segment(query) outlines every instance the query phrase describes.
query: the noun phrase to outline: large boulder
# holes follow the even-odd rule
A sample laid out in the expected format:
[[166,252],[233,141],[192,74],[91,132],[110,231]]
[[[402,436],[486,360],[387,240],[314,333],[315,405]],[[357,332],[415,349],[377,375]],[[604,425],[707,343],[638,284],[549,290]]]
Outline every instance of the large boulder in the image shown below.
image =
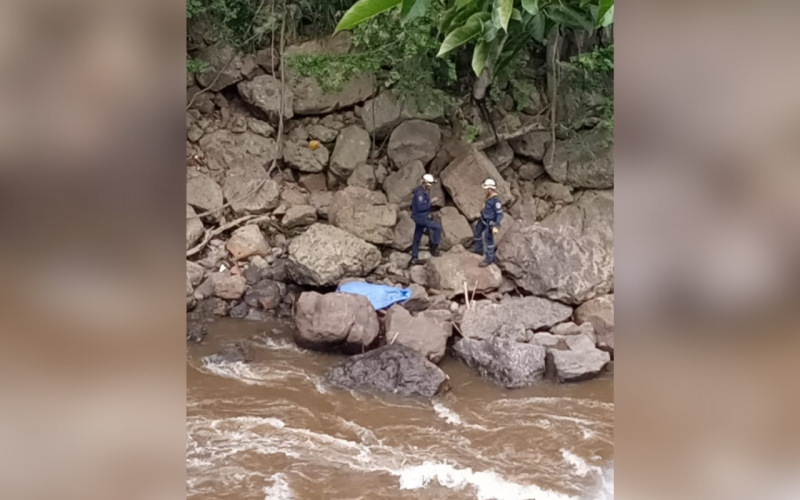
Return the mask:
[[201,173],[193,172],[187,175],[186,192],[187,203],[202,212],[219,210],[223,203],[223,192],[219,185],[210,177]]
[[[557,142],[553,162],[545,162],[545,169],[552,179],[558,182],[579,188],[598,189],[608,189],[614,187],[614,164],[613,147],[605,130],[599,128],[586,132],[580,132],[566,140]],[[545,158],[549,160],[549,153]]]
[[329,221],[337,227],[371,243],[378,244],[391,244],[394,237],[394,228],[397,223],[397,205],[387,203],[382,193],[370,191],[357,187],[349,187],[335,193],[332,204],[328,212]]
[[436,320],[423,317],[415,317],[406,309],[399,305],[394,305],[387,312],[385,319],[385,332],[387,340],[393,343],[407,346],[419,352],[432,362],[438,363],[443,359],[446,349],[449,332],[442,328]]
[[228,130],[222,129],[203,136],[199,143],[206,156],[206,163],[210,169],[221,172],[233,169],[242,169],[247,170],[257,168],[263,169],[273,161],[277,154],[277,146],[275,140],[249,131],[242,133],[234,133]]
[[[490,301],[477,301],[472,308],[465,311],[461,323],[461,330],[464,337],[479,340],[487,339],[497,334],[504,327],[513,327],[504,331],[521,331],[523,336],[526,330],[537,330],[550,327],[566,320],[572,316],[572,308],[563,304],[542,298],[534,297],[508,297],[497,303]],[[523,340],[518,338],[513,340]]]
[[[544,160],[546,153],[551,141],[551,133],[547,131],[532,131],[518,138],[511,140],[510,144],[513,150],[517,155],[540,162]],[[562,143],[558,143],[556,151],[562,146]]]
[[405,98],[397,95],[391,89],[383,92],[373,99],[365,102],[360,112],[360,116],[367,131],[379,138],[384,138],[399,124],[404,120],[418,119],[425,120],[436,120],[444,116],[444,106],[439,102],[423,102],[417,98]]
[[458,341],[453,348],[454,353],[468,365],[476,370],[480,375],[491,379],[500,385],[508,389],[530,386],[543,379],[546,368],[546,352],[545,348],[535,345],[518,342],[508,338],[493,337],[487,340],[479,340],[464,338]]
[[577,305],[610,292],[613,288],[614,266],[613,243],[613,194],[608,192],[584,192],[575,203],[555,212],[539,223],[526,222],[513,225],[500,243],[497,254],[498,264],[511,276],[518,286],[533,294]]
[[363,129],[354,125],[343,128],[338,137],[332,154],[330,160],[330,171],[340,178],[346,180],[352,173],[360,163],[367,161],[369,154],[371,141],[368,133]]
[[420,185],[422,176],[426,173],[425,167],[421,161],[413,161],[401,167],[395,172],[387,176],[383,184],[389,202],[397,204],[402,208],[409,208],[411,205],[411,200],[414,189]]
[[484,151],[488,159],[494,164],[498,171],[502,171],[512,163],[514,159],[514,150],[507,141],[503,141],[494,146]]
[[401,167],[415,161],[421,161],[424,165],[431,161],[436,155],[441,145],[441,129],[434,123],[421,120],[409,120],[396,127],[390,137],[388,145],[388,156],[396,166]]
[[371,346],[379,334],[380,327],[377,314],[367,298],[361,295],[342,293],[332,293],[323,295],[315,292],[303,292],[296,303],[294,317],[296,328],[294,332],[294,339],[298,346],[311,349],[324,350],[340,348],[348,352],[362,352]]
[[313,225],[304,233],[293,240],[289,246],[289,263],[287,271],[298,284],[321,286],[335,285],[344,277],[364,277],[377,267],[381,260],[381,253],[376,247],[356,237],[345,231],[329,225],[317,223]]
[[[413,237],[415,231],[416,225],[408,211],[400,211],[398,217],[398,221],[393,231],[392,248],[403,252],[407,251],[412,247]],[[429,236],[425,232],[420,244],[421,248],[427,248],[429,243]]]
[[442,227],[442,236],[441,249],[448,250],[454,246],[459,245],[468,245],[473,239],[473,232],[466,218],[455,207],[444,207],[435,214],[438,219]]
[[443,291],[447,296],[456,296],[464,293],[464,284],[466,281],[470,294],[474,290],[481,293],[496,290],[501,286],[503,280],[501,270],[495,265],[484,267],[479,266],[483,259],[481,256],[468,252],[461,246],[457,246],[439,257],[431,257],[426,264],[428,275],[428,283],[430,287]]
[[202,221],[196,215],[195,211],[190,205],[186,205],[186,248],[188,249],[194,246],[203,236],[205,231]]
[[575,312],[575,317],[576,321],[579,325],[590,323],[594,328],[597,340],[597,344],[601,349],[609,351],[613,357],[614,347],[614,295],[608,295],[595,298],[586,302],[577,308]]
[[209,278],[213,291],[215,297],[227,300],[236,300],[242,297],[246,289],[246,279],[240,275],[232,275],[228,272],[212,273]]
[[266,256],[269,251],[269,247],[260,228],[255,225],[247,225],[236,230],[226,244],[226,248],[234,260],[243,260],[253,256]]
[[370,164],[365,162],[360,164],[359,164],[350,176],[347,181],[348,186],[360,187],[365,189],[372,190],[377,189],[377,179],[375,173],[375,168]]
[[596,349],[564,350],[554,349],[550,349],[548,353],[548,364],[552,366],[551,371],[554,377],[560,382],[576,382],[590,379],[600,375],[610,361],[610,353]]
[[352,77],[342,85],[341,89],[327,90],[322,89],[314,77],[290,77],[289,81],[294,93],[293,108],[295,115],[316,115],[329,113],[341,109],[351,107],[370,98],[374,90],[371,74],[360,74]]
[[229,171],[224,181],[223,190],[226,199],[231,205],[232,209],[236,215],[263,213],[278,207],[280,203],[280,189],[278,183],[268,178],[265,170],[259,166],[243,168],[237,168]]
[[[280,81],[271,75],[262,75],[256,77],[251,80],[241,82],[237,86],[238,91],[244,101],[262,111],[271,122],[275,125],[280,120],[281,112],[281,98],[282,86]],[[283,118],[287,120],[294,116],[294,110],[293,106],[295,98],[294,94],[291,88],[287,85],[284,89],[283,100]]]
[[324,219],[328,219],[328,212],[333,201],[333,193],[328,191],[322,191],[318,192],[312,192],[309,198],[309,204],[316,209],[318,216]]
[[328,381],[336,386],[348,389],[374,391],[409,396],[421,396],[430,398],[450,390],[450,378],[438,367],[416,351],[404,345],[392,344],[363,354],[351,357],[344,363],[330,370],[327,375]]
[[241,55],[237,54],[234,47],[222,41],[198,51],[195,58],[208,63],[201,72],[196,75],[197,80],[200,85],[205,88],[210,86],[209,91],[218,92],[240,81],[244,78],[241,71],[242,67],[242,60]]
[[306,143],[292,142],[286,142],[283,153],[285,162],[292,168],[298,171],[306,173],[321,173],[328,164],[329,154],[327,147],[321,147],[312,150]]
[[251,289],[247,291],[244,297],[244,303],[253,308],[261,308],[265,310],[272,310],[278,307],[282,301],[286,293],[286,286],[282,283],[267,279],[263,279],[254,285]]
[[456,159],[447,166],[441,175],[442,183],[447,190],[462,213],[471,221],[478,219],[485,204],[486,196],[485,191],[481,186],[487,178],[493,178],[497,182],[499,196],[502,203],[507,204],[513,199],[509,183],[504,180],[496,168],[483,153],[473,149],[467,154]]

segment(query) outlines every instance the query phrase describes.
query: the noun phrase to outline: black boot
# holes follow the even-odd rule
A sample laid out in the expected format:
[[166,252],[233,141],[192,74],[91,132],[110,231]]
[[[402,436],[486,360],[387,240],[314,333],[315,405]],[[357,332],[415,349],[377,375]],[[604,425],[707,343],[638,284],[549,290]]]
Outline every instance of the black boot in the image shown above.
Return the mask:
[[489,266],[493,264],[493,262],[489,262],[485,260],[479,264],[479,267],[484,268]]
[[425,262],[416,258],[412,258],[412,259],[409,264],[409,268],[414,266],[423,265],[425,264]]
[[431,256],[436,257],[440,257],[441,255],[440,251],[438,246],[431,246],[430,250]]

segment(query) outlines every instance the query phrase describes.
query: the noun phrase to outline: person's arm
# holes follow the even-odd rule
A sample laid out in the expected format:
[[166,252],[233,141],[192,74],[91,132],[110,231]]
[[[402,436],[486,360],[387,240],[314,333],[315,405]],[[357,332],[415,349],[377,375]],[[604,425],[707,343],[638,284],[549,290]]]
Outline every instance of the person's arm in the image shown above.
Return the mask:
[[495,222],[497,226],[500,226],[502,220],[504,216],[504,214],[502,206],[499,200],[495,202]]

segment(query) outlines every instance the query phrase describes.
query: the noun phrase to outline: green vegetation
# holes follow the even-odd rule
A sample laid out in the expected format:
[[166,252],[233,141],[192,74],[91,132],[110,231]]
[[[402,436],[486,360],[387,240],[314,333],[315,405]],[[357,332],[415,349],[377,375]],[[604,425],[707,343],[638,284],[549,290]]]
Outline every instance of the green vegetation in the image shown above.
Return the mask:
[[209,64],[204,61],[196,59],[187,58],[187,73],[192,74],[197,74],[202,72]]
[[612,134],[614,130],[614,90],[613,86],[614,64],[614,45],[604,48],[600,48],[588,53],[577,55],[570,63],[561,63],[562,71],[566,84],[573,86],[581,91],[584,99],[588,101],[590,94],[600,95],[604,99],[600,111],[603,126]]

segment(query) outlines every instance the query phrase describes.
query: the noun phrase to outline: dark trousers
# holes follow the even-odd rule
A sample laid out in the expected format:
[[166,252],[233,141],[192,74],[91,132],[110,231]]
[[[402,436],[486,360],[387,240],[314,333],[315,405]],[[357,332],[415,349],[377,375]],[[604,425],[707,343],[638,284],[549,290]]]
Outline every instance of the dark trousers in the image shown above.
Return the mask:
[[494,236],[489,225],[485,223],[482,219],[479,219],[476,224],[474,230],[474,249],[476,253],[485,255],[485,262],[494,263],[495,253],[495,247]]
[[422,237],[425,230],[429,230],[430,236],[430,243],[432,247],[438,247],[441,239],[441,227],[440,223],[429,218],[421,218],[415,219],[415,229],[412,246],[412,259],[418,259],[419,248]]

